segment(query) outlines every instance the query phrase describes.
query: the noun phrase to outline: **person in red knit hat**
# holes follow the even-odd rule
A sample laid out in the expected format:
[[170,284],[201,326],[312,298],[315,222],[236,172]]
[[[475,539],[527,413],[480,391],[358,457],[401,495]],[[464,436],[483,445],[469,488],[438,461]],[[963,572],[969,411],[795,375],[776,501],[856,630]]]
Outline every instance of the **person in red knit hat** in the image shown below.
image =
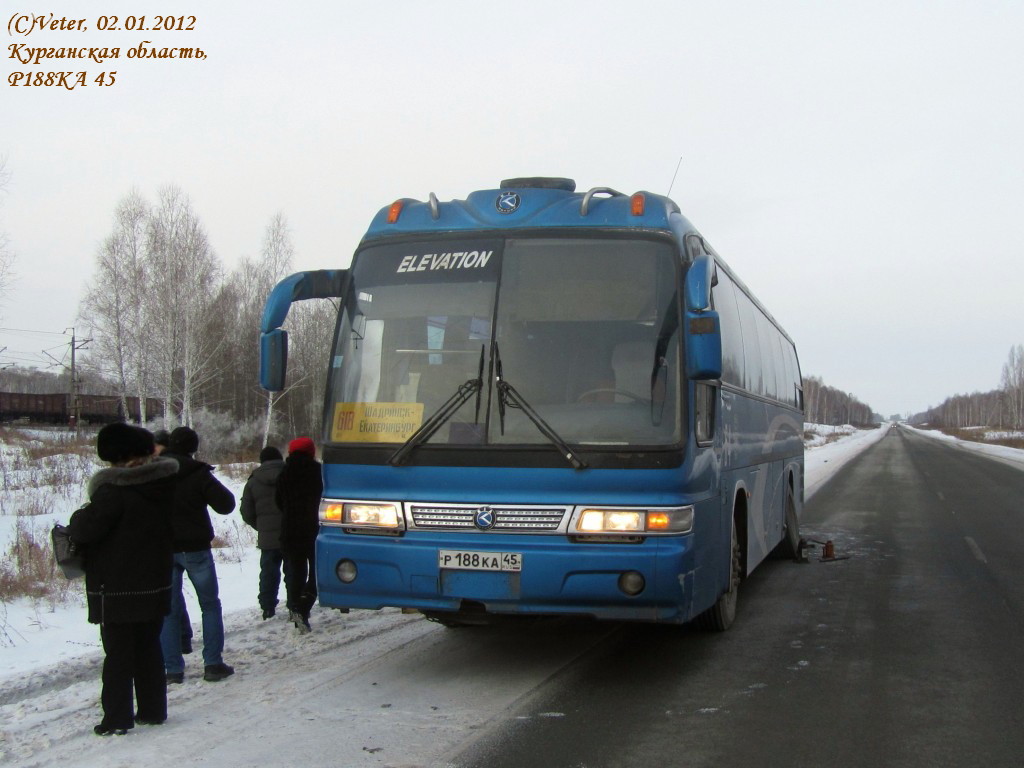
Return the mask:
[[275,498],[282,515],[280,545],[284,560],[284,575],[289,618],[302,635],[310,631],[309,617],[317,596],[315,569],[315,543],[319,527],[319,508],[323,490],[322,467],[315,457],[316,449],[314,442],[309,437],[299,437],[290,442],[284,468],[278,478]]

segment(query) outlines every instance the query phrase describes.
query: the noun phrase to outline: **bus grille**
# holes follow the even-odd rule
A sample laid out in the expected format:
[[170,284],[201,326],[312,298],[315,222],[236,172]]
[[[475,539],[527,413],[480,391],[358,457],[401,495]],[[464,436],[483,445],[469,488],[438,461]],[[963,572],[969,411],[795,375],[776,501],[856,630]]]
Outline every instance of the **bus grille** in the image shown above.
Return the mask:
[[416,529],[445,530],[477,530],[483,532],[513,532],[517,533],[548,532],[558,531],[566,512],[566,508],[487,507],[493,512],[494,526],[485,530],[475,524],[477,513],[482,507],[463,507],[415,504],[410,506],[413,524]]

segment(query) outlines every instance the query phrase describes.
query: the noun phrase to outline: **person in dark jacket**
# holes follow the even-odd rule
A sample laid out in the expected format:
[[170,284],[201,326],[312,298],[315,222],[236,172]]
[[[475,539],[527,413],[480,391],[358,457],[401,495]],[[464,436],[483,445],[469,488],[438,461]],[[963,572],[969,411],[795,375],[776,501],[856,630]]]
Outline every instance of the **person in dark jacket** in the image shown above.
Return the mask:
[[164,621],[161,638],[167,683],[181,683],[184,679],[184,661],[181,644],[182,582],[186,573],[194,588],[202,612],[204,680],[212,682],[223,680],[235,671],[223,661],[224,633],[222,610],[215,565],[211,549],[214,531],[207,507],[222,515],[229,514],[235,507],[235,496],[213,476],[213,466],[192,458],[199,445],[198,435],[190,427],[178,427],[170,433],[170,445],[161,455],[175,460],[179,465],[172,518],[173,531],[174,567],[172,571],[171,612]]
[[243,489],[240,505],[240,514],[245,523],[257,530],[257,546],[261,551],[258,601],[262,610],[262,617],[265,621],[275,615],[280,585],[283,559],[280,542],[282,515],[275,498],[277,481],[285,465],[281,452],[276,447],[268,446],[263,448],[259,456],[260,465],[252,472]]
[[153,456],[153,437],[147,430],[121,423],[104,426],[97,435],[98,457],[112,466],[99,470],[87,484],[89,503],[72,515],[69,526],[72,539],[87,548],[85,581],[89,622],[99,624],[104,652],[101,700],[104,718],[93,728],[96,735],[124,734],[136,724],[162,724],[167,718],[167,701],[160,641],[161,624],[171,605],[172,537],[171,514],[177,464],[172,460]]
[[282,512],[281,547],[284,557],[284,573],[289,617],[301,634],[310,632],[309,617],[317,596],[315,569],[315,543],[319,528],[319,508],[323,490],[321,465],[315,458],[315,445],[309,437],[302,437],[291,441],[285,466],[279,475],[275,498]]

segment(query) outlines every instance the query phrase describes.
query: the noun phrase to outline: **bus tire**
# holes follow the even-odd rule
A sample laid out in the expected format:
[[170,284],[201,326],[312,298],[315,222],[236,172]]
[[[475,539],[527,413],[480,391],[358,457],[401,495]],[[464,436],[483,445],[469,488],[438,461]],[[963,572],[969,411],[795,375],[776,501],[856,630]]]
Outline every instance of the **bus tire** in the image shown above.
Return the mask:
[[730,581],[728,589],[721,595],[713,606],[698,617],[698,625],[704,629],[721,632],[729,629],[735,619],[737,607],[739,586],[742,578],[742,553],[740,548],[736,525],[734,520],[732,527],[731,540],[731,558]]
[[782,559],[800,560],[801,539],[793,489],[791,485],[787,484],[783,538],[771,553],[774,557]]

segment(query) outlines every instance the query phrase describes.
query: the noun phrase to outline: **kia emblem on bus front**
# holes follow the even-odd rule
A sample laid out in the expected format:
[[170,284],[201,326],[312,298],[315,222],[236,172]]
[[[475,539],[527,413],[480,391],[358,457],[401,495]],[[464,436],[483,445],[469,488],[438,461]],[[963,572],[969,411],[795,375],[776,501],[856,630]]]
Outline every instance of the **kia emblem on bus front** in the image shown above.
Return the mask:
[[494,512],[492,508],[484,506],[478,509],[475,515],[475,525],[482,530],[488,530],[494,527],[495,523]]
[[520,196],[514,192],[501,192],[496,201],[496,208],[499,213],[508,214],[515,212],[521,204]]

